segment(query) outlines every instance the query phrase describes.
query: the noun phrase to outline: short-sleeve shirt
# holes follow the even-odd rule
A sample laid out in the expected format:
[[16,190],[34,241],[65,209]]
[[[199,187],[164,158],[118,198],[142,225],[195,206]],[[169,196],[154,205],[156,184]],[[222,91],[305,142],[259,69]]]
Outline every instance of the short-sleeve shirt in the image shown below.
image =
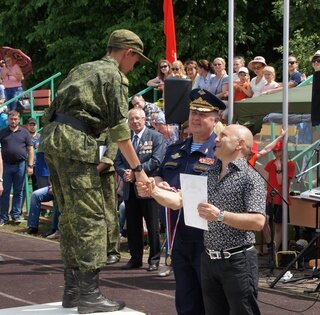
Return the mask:
[[8,126],[0,131],[0,136],[1,152],[4,163],[12,164],[21,162],[27,159],[28,152],[27,149],[28,146],[33,146],[32,140],[29,132],[25,128],[19,127],[16,131],[12,131]]
[[[229,163],[227,173],[221,180],[219,180],[222,164],[219,159],[208,173],[208,202],[214,205],[221,210],[236,213],[260,213],[265,216],[266,190],[264,180],[253,168],[249,166],[246,157]],[[204,241],[205,247],[211,250],[223,250],[239,246],[252,245],[255,243],[255,231],[237,229],[223,223],[224,222],[208,222],[208,226],[209,230],[204,232]]]
[[299,71],[295,71],[290,75],[289,80],[290,81],[294,81],[296,85],[296,86],[300,84],[301,82],[301,73]]
[[263,89],[267,81],[266,81],[264,77],[260,80],[258,84],[256,84],[256,81],[257,77],[254,77],[250,82],[250,86],[253,92],[253,96],[251,97],[255,97],[261,95]]
[[193,86],[192,85],[192,89],[200,88],[201,89],[209,90],[210,85],[211,81],[214,77],[215,75],[209,72],[208,73],[206,77],[204,77],[200,75],[197,78]]
[[228,84],[228,76],[229,75],[225,74],[220,78],[217,78],[216,76],[211,79],[210,85],[208,91],[215,95],[220,93],[222,92],[222,88],[223,86]]

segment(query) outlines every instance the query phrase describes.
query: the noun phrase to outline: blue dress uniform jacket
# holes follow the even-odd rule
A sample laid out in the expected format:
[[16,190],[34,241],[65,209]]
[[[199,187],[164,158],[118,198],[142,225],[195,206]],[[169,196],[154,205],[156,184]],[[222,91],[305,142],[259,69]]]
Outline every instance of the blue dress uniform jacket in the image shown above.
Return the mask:
[[[190,315],[194,314],[201,315],[205,314],[202,295],[200,275],[200,265],[201,255],[204,250],[203,237],[203,231],[199,229],[188,226],[184,223],[183,209],[182,208],[178,224],[172,250],[172,262],[176,283],[176,307],[178,315]],[[164,181],[168,182],[172,188],[180,189],[180,174],[182,173],[199,175],[203,172],[207,171],[215,162],[214,158],[215,142],[216,135],[213,133],[205,143],[197,150],[191,153],[192,138],[188,138],[181,142],[176,143],[168,147],[165,157],[156,175],[162,177]],[[171,211],[171,231],[175,225],[178,215],[178,211]]]
[[[190,153],[191,149],[192,139],[191,137],[181,142],[178,142],[168,147],[165,157],[160,167],[156,173],[156,175],[161,177],[173,187],[177,189],[181,189],[180,182],[180,173],[199,175],[204,172],[208,171],[208,170],[214,162],[214,152],[216,135],[213,133],[207,141],[202,145],[200,149]],[[183,210],[182,212],[179,221],[176,238],[178,237],[185,240],[203,240],[203,231],[199,229],[187,226],[184,223]],[[173,216],[177,217],[177,212],[173,212]]]
[[[164,157],[166,148],[163,136],[156,131],[146,128],[145,129],[139,141],[137,155],[140,161],[145,172],[149,177],[153,176],[160,165]],[[115,159],[115,168],[122,179],[125,169],[130,169],[130,166],[119,150]],[[123,199],[127,200],[129,196],[130,187],[131,183],[124,182],[124,186]]]

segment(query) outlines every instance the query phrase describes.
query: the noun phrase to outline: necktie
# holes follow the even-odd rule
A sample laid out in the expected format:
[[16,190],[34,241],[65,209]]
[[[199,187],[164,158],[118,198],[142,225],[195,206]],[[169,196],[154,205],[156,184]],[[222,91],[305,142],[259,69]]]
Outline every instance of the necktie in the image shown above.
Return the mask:
[[139,139],[138,135],[134,135],[132,143],[134,148],[136,152],[138,151]]

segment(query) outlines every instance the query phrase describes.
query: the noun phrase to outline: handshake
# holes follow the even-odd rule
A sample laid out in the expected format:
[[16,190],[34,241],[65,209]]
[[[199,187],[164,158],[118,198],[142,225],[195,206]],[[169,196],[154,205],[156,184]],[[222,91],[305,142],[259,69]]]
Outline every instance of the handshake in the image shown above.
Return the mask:
[[149,177],[147,181],[143,182],[141,181],[137,181],[135,182],[136,188],[137,191],[139,196],[143,198],[149,198],[153,197],[152,194],[156,187],[155,179],[151,177]]
[[173,210],[179,210],[182,206],[182,196],[181,191],[177,191],[171,187],[168,183],[164,181],[157,183],[154,178],[150,177],[147,181],[142,182],[137,180],[135,184],[139,196],[143,198],[152,198],[156,200],[161,206],[167,207]]

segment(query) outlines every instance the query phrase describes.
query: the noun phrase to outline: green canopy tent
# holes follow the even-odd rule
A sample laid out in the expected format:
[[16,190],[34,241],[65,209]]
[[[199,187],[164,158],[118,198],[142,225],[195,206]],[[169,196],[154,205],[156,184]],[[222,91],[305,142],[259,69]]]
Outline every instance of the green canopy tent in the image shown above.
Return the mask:
[[[283,113],[283,92],[279,91],[272,94],[264,95],[239,101],[234,103],[234,111],[233,122],[247,126],[255,134],[260,132],[262,125],[262,121],[265,116],[271,113]],[[289,104],[288,109],[288,114],[311,114],[311,109],[312,84],[309,85],[288,89],[288,100]]]

